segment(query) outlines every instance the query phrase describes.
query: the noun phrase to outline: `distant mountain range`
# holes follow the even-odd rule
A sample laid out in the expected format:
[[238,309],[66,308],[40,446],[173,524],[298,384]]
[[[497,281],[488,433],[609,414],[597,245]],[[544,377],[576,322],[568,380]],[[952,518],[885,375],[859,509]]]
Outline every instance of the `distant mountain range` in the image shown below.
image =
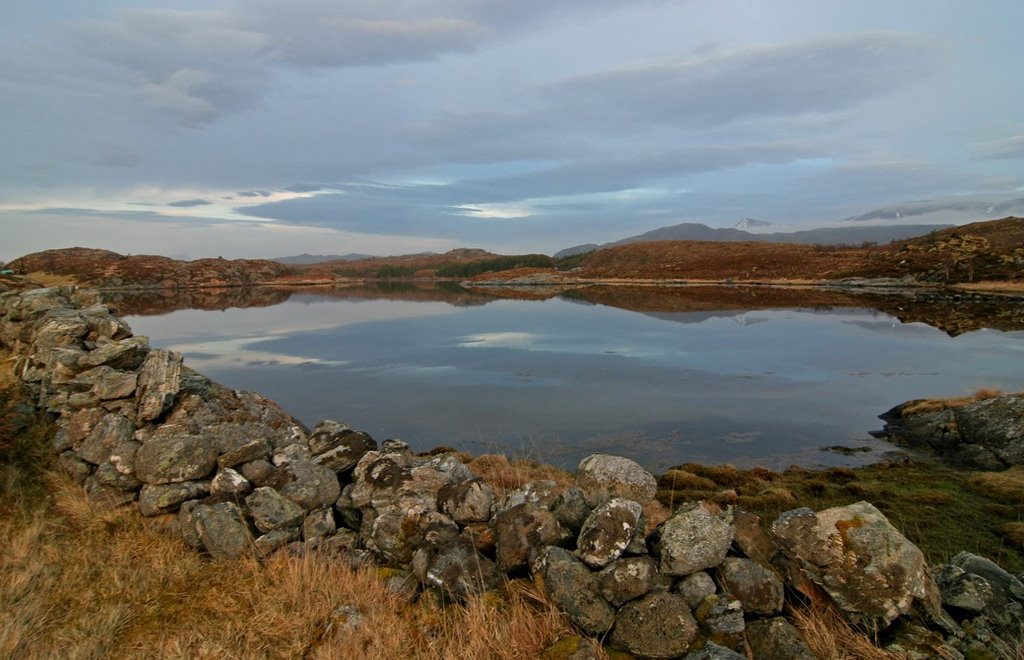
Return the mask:
[[[700,241],[744,241],[836,245],[840,244],[853,245],[869,242],[874,243],[885,243],[926,234],[932,231],[950,227],[950,224],[934,225],[894,225],[811,229],[793,232],[754,233],[735,228],[714,228],[698,223],[683,223],[657,229],[616,241],[603,244],[586,244],[570,247],[557,252],[553,257],[560,258],[611,247],[645,241],[683,240]],[[750,219],[745,219],[736,224],[749,228],[769,226],[772,224]]]
[[936,221],[971,221],[1024,215],[1024,197],[998,201],[972,197],[948,198],[904,202],[870,211],[861,215],[844,218],[842,222],[858,222],[882,220],[895,220],[932,215]]
[[778,224],[751,218],[747,218],[745,217],[732,226],[736,229],[744,230],[752,228],[764,228],[776,226]]
[[304,265],[335,261],[355,261],[376,258],[374,255],[369,255],[354,253],[343,255],[315,255],[304,253],[299,255],[293,256],[273,258],[271,260],[282,264],[299,265]]

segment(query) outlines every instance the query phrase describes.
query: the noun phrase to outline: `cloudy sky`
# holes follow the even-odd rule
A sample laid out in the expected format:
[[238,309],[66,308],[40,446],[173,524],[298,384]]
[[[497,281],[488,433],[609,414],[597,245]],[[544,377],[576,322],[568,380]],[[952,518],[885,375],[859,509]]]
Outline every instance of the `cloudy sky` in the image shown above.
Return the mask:
[[0,260],[44,248],[84,245],[134,253],[199,256],[280,256],[302,252],[392,254],[470,246],[502,251],[554,251],[576,243],[608,241],[682,221],[729,227],[745,215],[785,225],[821,224],[909,201],[1001,200],[1024,197],[1024,85],[1020,85],[1024,4],[1018,0],[763,0],[54,0],[7,5],[0,30]]

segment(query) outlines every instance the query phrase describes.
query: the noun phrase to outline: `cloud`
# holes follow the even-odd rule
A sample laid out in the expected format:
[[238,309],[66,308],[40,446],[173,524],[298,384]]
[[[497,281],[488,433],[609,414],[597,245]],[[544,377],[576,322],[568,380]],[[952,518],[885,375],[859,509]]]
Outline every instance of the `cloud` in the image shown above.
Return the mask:
[[167,204],[167,206],[183,208],[188,208],[207,205],[211,205],[213,203],[207,200],[197,198],[195,199],[190,199],[171,202]]
[[1024,158],[1024,135],[1016,135],[1005,139],[981,143],[979,146],[986,152],[981,158],[991,160],[1014,159],[1020,159]]

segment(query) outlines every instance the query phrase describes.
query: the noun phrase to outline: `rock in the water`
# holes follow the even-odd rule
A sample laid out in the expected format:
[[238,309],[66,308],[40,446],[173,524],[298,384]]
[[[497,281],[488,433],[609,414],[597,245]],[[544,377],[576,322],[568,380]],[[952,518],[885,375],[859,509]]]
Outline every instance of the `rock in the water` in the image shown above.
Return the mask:
[[272,488],[268,487],[261,487],[254,490],[245,500],[258,530],[264,533],[283,528],[299,528],[306,514],[303,508],[288,499]]
[[658,576],[656,563],[654,559],[648,556],[636,556],[617,559],[597,574],[601,594],[608,602],[617,607],[646,594],[653,586]]
[[233,502],[222,502],[210,505],[198,505],[193,511],[199,536],[206,551],[215,559],[233,559],[242,556],[251,546],[253,536],[240,510]]
[[180,434],[172,432],[160,432],[145,440],[136,455],[136,475],[142,481],[148,484],[155,485],[195,480],[205,477],[212,472],[216,464],[216,453],[212,446],[203,436],[197,435]]
[[552,513],[531,503],[522,503],[497,515],[494,522],[496,553],[498,567],[502,572],[507,572],[526,566],[531,558],[531,554],[549,545],[556,543],[563,535],[557,520]]
[[576,485],[583,493],[588,504],[594,506],[611,497],[619,496],[642,503],[654,498],[657,487],[656,478],[638,464],[627,458],[602,454],[594,454],[583,459],[579,464],[576,477]]
[[541,577],[548,598],[564,612],[576,626],[588,633],[595,635],[604,635],[615,621],[615,610],[599,593],[594,574],[567,550],[553,546],[548,546],[541,551],[534,566],[535,572]]
[[615,618],[615,625],[610,638],[611,646],[639,656],[650,658],[671,658],[680,656],[688,650],[697,632],[697,624],[684,600],[676,594],[662,592],[651,594],[639,600],[633,601],[622,607]]
[[637,501],[616,497],[596,507],[583,524],[577,540],[577,554],[584,563],[593,568],[602,568],[618,558],[630,543],[638,529],[642,508]]
[[191,481],[161,485],[144,485],[139,494],[139,512],[145,516],[153,516],[175,511],[185,501],[204,497],[209,494],[209,481]]
[[772,532],[780,541],[788,556],[796,560],[803,574],[824,589],[840,609],[850,618],[882,629],[899,616],[908,612],[917,599],[928,612],[937,612],[939,608],[938,590],[929,573],[923,554],[909,541],[873,506],[866,502],[859,502],[848,506],[827,509],[817,513],[804,509],[785,513],[772,525]]
[[664,574],[683,576],[717,566],[725,557],[732,542],[734,532],[728,514],[712,515],[701,503],[682,507],[658,529],[657,547],[660,560],[660,569]]
[[181,386],[181,376],[182,358],[178,353],[164,349],[153,349],[146,357],[139,371],[138,381],[137,402],[138,418],[143,421],[152,421],[158,419],[171,408]]
[[278,489],[280,493],[308,511],[321,506],[333,505],[340,495],[341,489],[337,476],[332,470],[310,461],[296,461],[279,466],[268,479],[268,484]]
[[761,619],[748,622],[746,626],[746,638],[755,658],[783,658],[795,660],[815,660],[815,656],[810,650],[800,632],[789,621],[781,617],[766,619]]
[[782,611],[784,599],[784,588],[782,580],[774,571],[750,559],[727,557],[717,569],[717,577],[722,587],[722,591],[731,595],[742,602],[744,611],[759,614],[774,614]]

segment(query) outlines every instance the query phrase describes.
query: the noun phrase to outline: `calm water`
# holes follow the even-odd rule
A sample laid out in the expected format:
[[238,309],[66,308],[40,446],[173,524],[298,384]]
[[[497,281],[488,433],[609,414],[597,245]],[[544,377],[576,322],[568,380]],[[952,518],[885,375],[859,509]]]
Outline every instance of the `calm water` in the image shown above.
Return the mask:
[[[1024,390],[1024,332],[981,329],[953,338],[926,324],[900,322],[896,317],[868,308],[776,308],[720,311],[640,313],[559,298],[542,301],[496,300],[482,304],[330,297],[302,293],[270,307],[217,311],[181,310],[158,316],[128,317],[135,333],[150,336],[152,344],[183,352],[188,365],[226,385],[266,394],[310,426],[325,418],[338,419],[379,439],[398,436],[420,451],[444,444],[476,454],[501,451],[573,467],[580,458],[596,451],[628,455],[654,471],[687,461],[728,462],[744,466],[835,465],[875,460],[891,446],[869,439],[868,432],[882,426],[876,415],[909,398],[962,395],[985,386],[1011,391]],[[872,448],[852,459],[820,448],[837,444]]]

